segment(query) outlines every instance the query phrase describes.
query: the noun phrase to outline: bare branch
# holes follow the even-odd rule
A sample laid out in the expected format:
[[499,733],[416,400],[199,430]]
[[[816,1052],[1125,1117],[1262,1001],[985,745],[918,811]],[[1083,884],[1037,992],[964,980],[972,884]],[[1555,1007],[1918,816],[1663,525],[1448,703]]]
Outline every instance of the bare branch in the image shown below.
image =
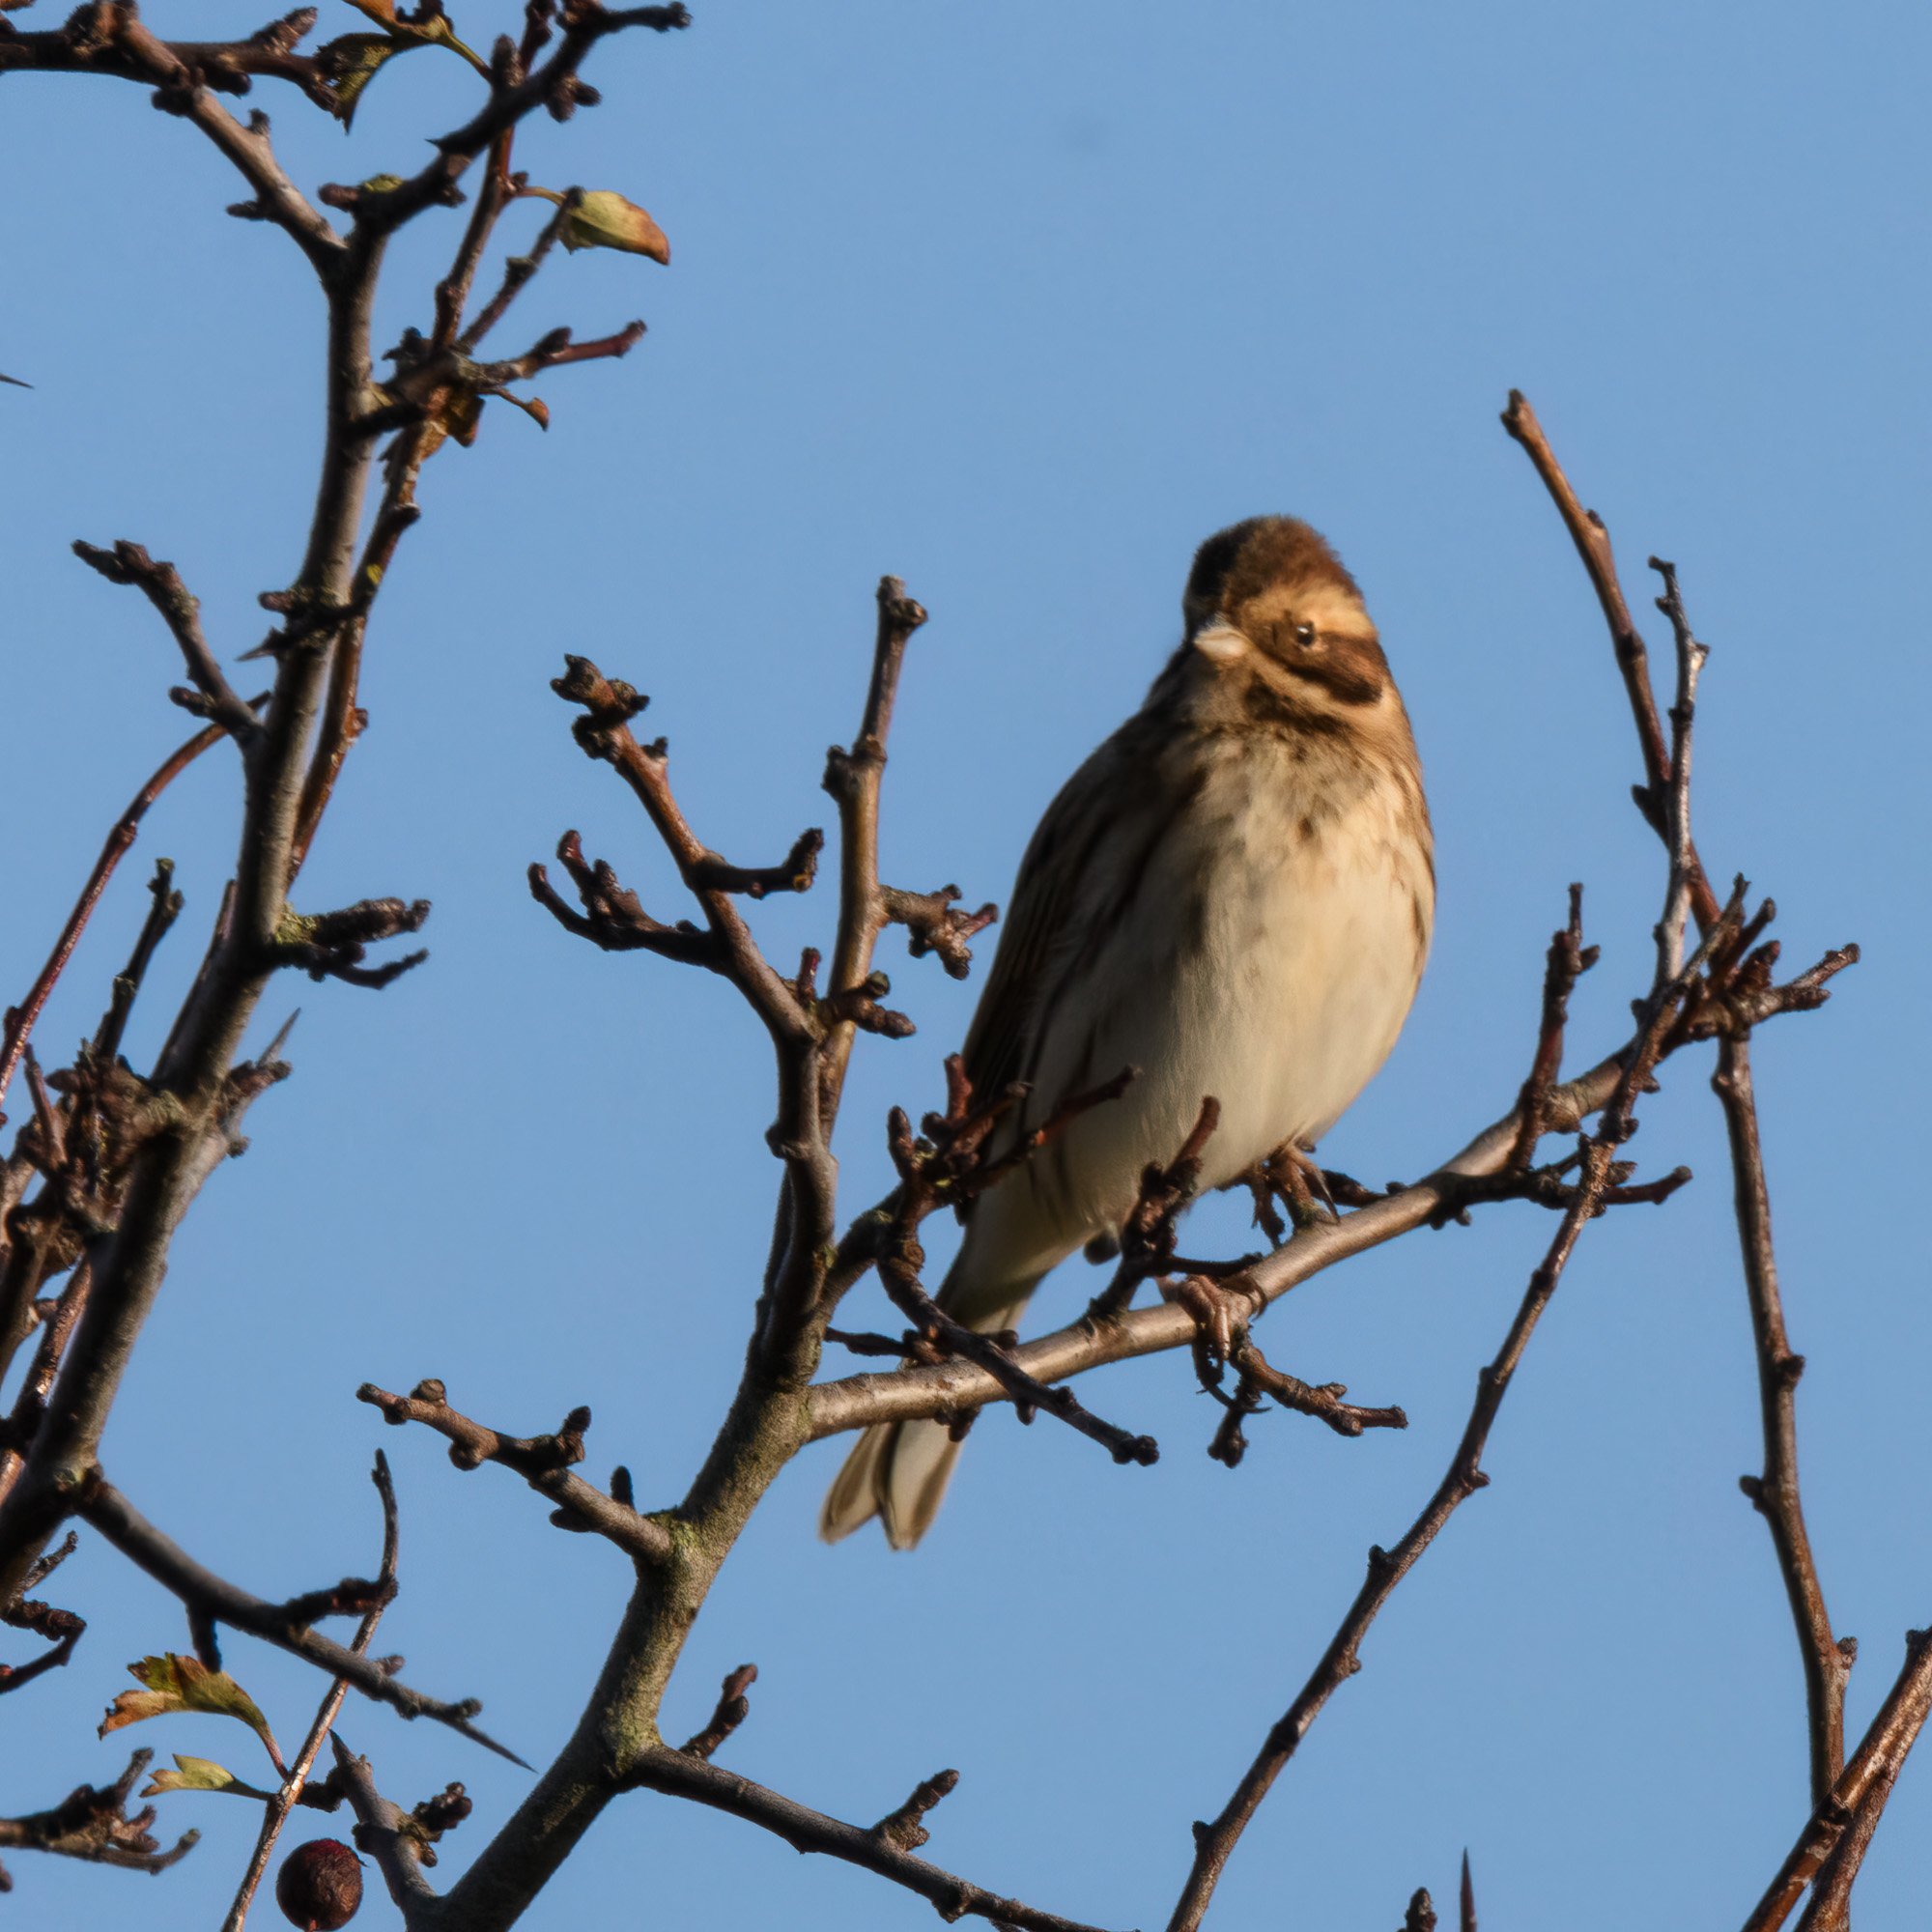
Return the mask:
[[458,1469],[470,1470],[494,1461],[523,1475],[532,1487],[560,1506],[552,1520],[561,1527],[596,1531],[639,1562],[662,1563],[670,1555],[671,1540],[664,1525],[568,1472],[569,1465],[583,1460],[583,1434],[592,1419],[586,1406],[573,1410],[556,1435],[532,1438],[506,1437],[449,1407],[444,1385],[434,1378],[420,1382],[409,1397],[398,1396],[366,1382],[356,1390],[357,1399],[378,1407],[391,1426],[419,1421],[450,1440],[449,1460]]
[[595,0],[569,0],[563,14],[563,30],[555,54],[518,85],[494,90],[488,102],[467,126],[434,141],[440,157],[387,194],[374,199],[357,223],[373,237],[388,232],[445,196],[472,159],[489,148],[499,134],[553,99],[567,98],[578,68],[596,43],[607,35],[635,26],[663,32],[689,26],[691,17],[683,5],[650,6],[626,10],[609,9]]
[[[48,960],[20,1007],[8,1009],[4,1031],[4,1048],[0,1048],[0,1102],[4,1098],[37,1020],[118,864],[130,845],[149,808],[182,771],[229,733],[224,726],[211,725],[179,748],[142,786],[113,828]],[[257,697],[251,707],[264,701]]]
[[125,1030],[154,953],[185,905],[184,894],[172,887],[174,865],[170,859],[156,859],[155,875],[148,886],[152,902],[127,967],[113,981],[108,1011],[104,1014],[92,1042],[92,1055],[99,1061],[109,1064],[118,1054]]
[[741,894],[758,900],[773,893],[801,894],[810,890],[815,880],[819,855],[825,842],[822,831],[814,827],[800,835],[783,861],[772,867],[737,867],[716,854],[708,855],[694,867],[694,883],[700,888]]
[[[887,575],[877,585],[878,624],[869,684],[859,730],[849,751],[835,747],[828,752],[823,786],[838,805],[840,827],[839,923],[826,990],[834,996],[861,987],[872,972],[872,953],[889,914],[878,877],[878,836],[881,787],[899,678],[910,638],[927,619],[925,609],[906,595],[904,581]],[[833,1130],[855,1033],[849,1023],[836,1026],[818,1065],[819,1113],[826,1135]]]
[[1553,935],[1547,962],[1539,1040],[1531,1070],[1519,1097],[1518,1114],[1520,1124],[1505,1166],[1512,1171],[1528,1167],[1544,1130],[1543,1122],[1550,1089],[1560,1068],[1569,998],[1580,975],[1596,963],[1601,949],[1582,945],[1580,883],[1570,886],[1570,917],[1566,927]]
[[[1868,1815],[1872,1825],[1863,1827],[1858,1856],[1861,1852],[1883,1802],[1932,1710],[1932,1630],[1907,1632],[1905,1662],[1889,1693],[1825,1802],[1818,1806],[1761,1901],[1745,1923],[1744,1932],[1777,1932],[1807,1885],[1819,1875],[1853,1825]],[[1847,1887],[1856,1870],[1856,1854],[1841,1882]]]
[[527,870],[531,895],[565,929],[608,951],[648,951],[662,957],[724,972],[724,953],[714,935],[684,920],[672,927],[646,915],[636,894],[623,887],[606,861],[587,864],[582,858],[579,835],[574,829],[561,836],[556,855],[576,884],[585,914],[574,912],[550,884],[546,867],[533,863]]
[[505,262],[503,279],[498,289],[457,340],[456,347],[466,355],[470,354],[500,320],[525,286],[533,278],[561,234],[564,225],[582,199],[582,189],[569,190],[526,254],[509,257]]
[[338,1734],[329,1738],[335,1764],[334,1776],[340,1780],[358,1822],[357,1843],[374,1857],[391,1896],[409,1926],[433,1921],[440,1899],[422,1873],[421,1845],[401,1809],[377,1790],[369,1761],[352,1752]]
[[163,1854],[149,1831],[157,1816],[152,1804],[130,1818],[125,1810],[134,1787],[153,1758],[152,1749],[136,1749],[123,1776],[110,1787],[80,1786],[53,1809],[0,1821],[0,1849],[35,1850],[79,1861],[154,1873],[178,1862],[199,1841],[199,1831],[187,1831],[172,1849]]
[[998,907],[988,901],[971,914],[952,909],[962,893],[956,885],[949,885],[929,894],[915,894],[882,886],[881,897],[887,921],[909,928],[908,951],[914,958],[936,952],[948,976],[960,980],[968,977],[973,954],[965,942],[998,921]]
[[[1195,1932],[1228,1859],[1255,1811],[1337,1688],[1361,1667],[1358,1647],[1379,1609],[1462,1503],[1491,1481],[1479,1463],[1505,1394],[1586,1223],[1603,1211],[1617,1146],[1634,1132],[1632,1110],[1636,1093],[1645,1090],[1669,1030],[1696,976],[1732,928],[1724,921],[1713,926],[1680,973],[1643,1004],[1643,1028],[1605,1107],[1598,1133],[1580,1142],[1581,1179],[1542,1264],[1533,1273],[1497,1357],[1479,1375],[1477,1396],[1457,1453],[1433,1497],[1393,1551],[1371,1548],[1367,1578],[1323,1658],[1288,1712],[1274,1726],[1251,1767],[1213,1825],[1195,1824],[1195,1861],[1168,1932]],[[1736,898],[1725,920],[1737,917]]]
[[[1508,434],[1524,448],[1568,529],[1602,607],[1630,701],[1646,770],[1646,783],[1633,789],[1636,804],[1654,829],[1664,838],[1666,800],[1670,785],[1670,757],[1649,681],[1646,647],[1633,621],[1617,575],[1609,535],[1597,513],[1585,510],[1558,462],[1534,412],[1521,392],[1512,389],[1501,421]],[[1717,917],[1718,901],[1691,849],[1694,871],[1693,907],[1700,925]]]
[[724,1678],[718,1702],[711,1719],[703,1730],[696,1734],[681,1747],[683,1754],[707,1761],[744,1721],[749,1713],[749,1699],[745,1693],[757,1677],[757,1666],[752,1662],[739,1666]]
[[371,1661],[288,1618],[285,1607],[264,1602],[205,1569],[146,1520],[108,1483],[98,1479],[88,1486],[75,1510],[112,1544],[195,1613],[255,1636],[347,1681],[355,1689],[410,1718],[427,1716],[517,1764],[525,1761],[473,1726],[470,1720],[482,1707],[476,1699],[451,1704],[432,1699],[397,1682],[391,1674],[397,1661]]
[[992,1893],[903,1851],[885,1829],[913,1810],[926,1786],[907,1805],[869,1831],[811,1810],[773,1791],[701,1760],[661,1747],[648,1751],[625,1784],[689,1799],[736,1815],[776,1833],[801,1853],[822,1853],[866,1868],[928,1899],[949,1921],[970,1914],[1025,1932],[1094,1932],[1091,1928]]
[[1766,1520],[1784,1581],[1803,1660],[1807,1703],[1811,1798],[1814,1805],[1824,1803],[1843,1770],[1843,1711],[1846,1687],[1857,1645],[1835,1640],[1807,1535],[1799,1489],[1795,1391],[1805,1361],[1791,1350],[1785,1330],[1772,1236],[1769,1199],[1753,1093],[1747,1037],[1721,1039],[1712,1086],[1722,1107],[1731,1148],[1738,1225],[1758,1372],[1764,1449],[1764,1472],[1741,1479],[1741,1487]]
[[[1429,1225],[1454,1218],[1501,1173],[1520,1135],[1521,1114],[1512,1110],[1427,1178],[1336,1219],[1306,1228],[1225,1285],[1263,1306],[1343,1260]],[[1807,1009],[1823,991],[1822,981],[1857,956],[1854,948],[1834,954],[1782,989],[1746,982],[1744,967],[1719,971],[1726,957],[1736,960],[1735,930],[1713,928],[1710,945],[1694,957],[1719,976],[1714,991],[1708,978],[1676,981],[1674,1013],[1659,1037],[1652,1027],[1578,1078],[1549,1090],[1545,1132],[1572,1132],[1612,1099],[1636,1053],[1674,1050],[1729,1026],[1739,1007],[1756,1015]],[[859,1375],[811,1388],[810,1439],[880,1422],[952,1415],[1006,1397],[1002,1383],[977,1363],[951,1360],[889,1375]],[[1021,1347],[1013,1360],[1039,1382],[1057,1382],[1109,1363],[1188,1346],[1197,1332],[1193,1316],[1179,1304],[1165,1303],[1094,1322],[1086,1320]],[[1634,1189],[1606,1180],[1604,1205],[1662,1198],[1687,1178],[1682,1171]],[[1494,1190],[1502,1198],[1536,1198],[1548,1188],[1545,1176],[1512,1178]],[[1560,1211],[1576,1198],[1574,1188],[1548,1197]],[[876,1230],[868,1220],[867,1240],[876,1240]]]
[[338,911],[312,917],[288,913],[270,954],[273,964],[299,967],[318,982],[328,977],[370,989],[380,989],[428,959],[428,952],[422,949],[370,970],[360,965],[370,944],[421,929],[431,911],[430,901],[385,898],[361,901]]
[[137,586],[165,621],[181,651],[195,690],[171,694],[178,703],[224,728],[236,739],[245,757],[260,732],[253,709],[232,691],[201,629],[198,600],[188,591],[172,562],[156,562],[142,546],[121,539],[109,551],[76,540],[71,547],[75,554],[112,583]]
[[[339,1676],[325,1694],[309,1732],[272,1801],[267,1805],[257,1843],[231,1909],[223,1923],[222,1932],[242,1932],[251,1902],[287,1818],[303,1796],[314,1762],[336,1719],[348,1688],[348,1679]],[[382,1501],[384,1525],[384,1548],[376,1599],[366,1609],[350,1649],[355,1656],[365,1656],[386,1605],[395,1594],[399,1535],[398,1509],[386,1458],[378,1449],[371,1476]]]

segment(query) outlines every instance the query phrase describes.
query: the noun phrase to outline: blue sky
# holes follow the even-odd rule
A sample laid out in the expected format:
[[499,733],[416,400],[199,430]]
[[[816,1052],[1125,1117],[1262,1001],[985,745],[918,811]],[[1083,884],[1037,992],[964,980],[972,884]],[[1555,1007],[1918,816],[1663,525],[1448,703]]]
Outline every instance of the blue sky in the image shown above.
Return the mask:
[[[553,427],[489,411],[473,449],[440,454],[384,592],[365,671],[371,714],[298,901],[314,910],[392,892],[435,900],[428,967],[381,996],[290,980],[261,1021],[300,1006],[295,1078],[258,1107],[177,1249],[106,1444],[113,1478],[212,1566],[270,1599],[368,1568],[379,1529],[365,1472],[383,1446],[404,1506],[404,1590],[381,1640],[427,1690],[485,1697],[483,1719],[540,1762],[565,1736],[622,1603],[625,1567],[352,1399],[440,1375],[458,1405],[534,1434],[586,1401],[593,1474],[623,1461],[648,1507],[681,1494],[733,1381],[769,1221],[767,1055],[722,981],[567,940],[528,902],[522,868],[578,826],[661,918],[676,883],[625,792],[576,751],[548,687],[566,650],[651,693],[693,821],[714,845],[769,864],[830,804],[816,788],[864,692],[872,584],[904,576],[933,614],[915,645],[895,731],[884,852],[890,877],[1003,900],[1033,820],[1077,759],[1136,704],[1176,631],[1187,561],[1202,537],[1263,510],[1305,515],[1332,537],[1363,584],[1414,717],[1437,825],[1435,953],[1394,1060],[1323,1151],[1371,1180],[1413,1177],[1508,1105],[1532,1042],[1542,950],[1576,878],[1604,959],[1576,1005],[1574,1051],[1592,1060],[1620,1037],[1662,892],[1621,693],[1588,585],[1498,410],[1521,386],[1617,544],[1638,610],[1651,551],[1672,557],[1711,646],[1698,740],[1698,838],[1713,871],[1775,894],[1789,965],[1856,937],[1865,958],[1821,1015],[1778,1022],[1757,1053],[1794,1346],[1808,1357],[1799,1403],[1810,1523],[1835,1625],[1862,1638],[1849,1702],[1855,1735],[1930,1621],[1921,966],[1927,398],[1922,9],[698,5],[689,33],[607,46],[592,74],[608,104],[524,139],[534,180],[614,188],[651,210],[673,266],[592,253],[556,262],[520,301],[505,348],[643,317],[651,333],[623,362],[546,376]],[[937,1861],[1028,1901],[1103,1925],[1162,1922],[1186,1868],[1189,1820],[1217,1806],[1326,1643],[1372,1543],[1393,1541],[1438,1476],[1550,1222],[1526,1206],[1420,1235],[1299,1291],[1268,1319],[1269,1356],[1413,1424],[1347,1443],[1285,1415],[1236,1474],[1183,1361],[1107,1372],[1082,1398],[1163,1444],[1151,1471],[1001,1413],[974,1437],[939,1529],[915,1555],[817,1546],[811,1517],[840,1451],[824,1446],[786,1471],[726,1570],[671,1689],[666,1731],[695,1730],[719,1679],[755,1660],[753,1714],[723,1761],[821,1808],[868,1821],[955,1765],[963,1782],[932,1820]],[[1450,1890],[1468,1846],[1485,1925],[1741,1920],[1806,1811],[1801,1678],[1768,1540],[1736,1477],[1757,1467],[1756,1400],[1719,1124],[1699,1054],[1673,1064],[1632,1152],[1697,1183],[1589,1231],[1491,1441],[1492,1486],[1457,1516],[1237,1853],[1213,1921],[1392,1925],[1411,1889]],[[9,911],[0,973],[29,982],[102,834],[183,728],[153,613],[68,554],[73,537],[143,542],[199,593],[224,656],[259,640],[258,593],[294,574],[318,446],[319,302],[283,237],[222,215],[232,180],[184,124],[153,113],[140,89],[8,80],[2,391]],[[667,1799],[615,1806],[525,1922],[890,1927],[928,1908],[861,1875]],[[54,1599],[93,1620],[71,1667],[1,1707],[14,1769],[0,1811],[49,1804],[126,1762],[92,1732],[128,1659],[185,1641],[172,1602],[86,1537]],[[40,1038],[49,1059],[93,1024],[145,895],[142,865],[175,857],[189,911],[156,968],[128,1049],[158,1044],[232,858],[235,775],[213,754],[167,796],[90,933]],[[456,61],[414,55],[383,74],[348,140],[292,94],[261,89],[285,164],[302,185],[413,167],[474,84]],[[156,1880],[14,1861],[19,1909],[49,1929],[135,1909],[170,1927],[214,1922],[254,1822],[240,1804],[163,1802],[203,1846]],[[865,1043],[841,1122],[855,1209],[887,1185],[886,1107],[930,1105],[975,994],[893,943],[883,959],[920,1035]],[[462,1778],[478,1814],[443,1845],[456,1871],[524,1788],[523,1776],[353,1699],[341,1726],[405,1804]],[[1863,1923],[1912,1922],[1932,1772],[1915,1761],[1861,1889]],[[383,344],[426,308],[460,216],[418,221],[392,252]],[[320,1684],[239,1638],[229,1662],[280,1730],[298,1735]],[[756,910],[776,957],[829,932],[831,899]],[[157,32],[188,38],[257,24],[228,6],[151,5]],[[250,1773],[213,1719],[144,1728]],[[1035,1305],[1063,1321],[1092,1291],[1076,1262]],[[1243,1243],[1232,1206],[1209,1204],[1189,1247]],[[454,9],[476,45],[517,11]]]

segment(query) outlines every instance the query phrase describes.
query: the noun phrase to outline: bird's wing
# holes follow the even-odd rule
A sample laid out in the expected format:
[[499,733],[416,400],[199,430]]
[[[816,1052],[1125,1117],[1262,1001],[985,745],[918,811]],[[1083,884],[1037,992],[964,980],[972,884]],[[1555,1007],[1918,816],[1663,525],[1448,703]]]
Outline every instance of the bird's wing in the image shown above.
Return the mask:
[[[1029,1078],[1037,1020],[1044,995],[1068,960],[1068,949],[1094,916],[1095,858],[1104,842],[1123,832],[1118,802],[1137,794],[1130,768],[1151,754],[1138,716],[1121,728],[1080,767],[1047,808],[1021,861],[996,954],[963,1048],[965,1069],[976,1095],[989,1100],[1010,1083]],[[1049,1106],[1063,1095],[1035,1096]]]

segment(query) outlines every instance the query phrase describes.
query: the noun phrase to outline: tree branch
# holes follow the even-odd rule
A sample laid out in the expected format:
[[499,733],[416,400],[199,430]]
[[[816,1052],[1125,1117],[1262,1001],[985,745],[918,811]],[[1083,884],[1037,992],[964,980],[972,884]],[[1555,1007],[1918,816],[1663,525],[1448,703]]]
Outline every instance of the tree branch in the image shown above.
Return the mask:
[[[832,998],[860,989],[868,979],[877,939],[890,915],[878,878],[878,839],[881,788],[893,715],[907,644],[928,616],[921,605],[906,595],[903,580],[886,575],[877,587],[878,623],[870,678],[859,730],[849,751],[834,747],[828,753],[823,787],[838,803],[840,832],[839,913],[827,991]],[[855,1036],[853,1024],[835,1025],[818,1066],[819,1113],[828,1138],[835,1122]]]
[[[275,1796],[268,1804],[255,1848],[224,1924],[221,1932],[242,1932],[248,1909],[286,1820],[300,1800],[324,1740],[328,1737],[349,1687],[349,1679],[338,1676],[323,1698],[308,1734]],[[398,1508],[386,1458],[378,1449],[371,1476],[382,1501],[384,1524],[384,1548],[375,1600],[364,1614],[350,1648],[353,1654],[365,1657],[385,1607],[395,1592],[399,1538]]]
[[1503,1399],[1586,1223],[1603,1211],[1617,1146],[1634,1130],[1631,1111],[1635,1095],[1645,1088],[1676,1013],[1706,957],[1719,944],[1720,928],[1715,926],[1686,967],[1645,1004],[1643,1031],[1604,1109],[1599,1132],[1579,1143],[1582,1176],[1544,1260],[1532,1275],[1499,1353],[1481,1373],[1470,1417],[1450,1466],[1428,1504],[1392,1551],[1372,1548],[1366,1579],[1322,1659],[1287,1713],[1271,1729],[1260,1752],[1215,1822],[1195,1825],[1196,1852],[1192,1868],[1170,1922],[1168,1932],[1194,1932],[1201,1922],[1229,1857],[1261,1803],[1336,1690],[1361,1667],[1358,1647],[1383,1605],[1463,1502],[1490,1483],[1480,1461]]
[[[17,1818],[0,1819],[0,1849],[35,1850],[75,1860],[155,1874],[181,1861],[198,1842],[200,1832],[191,1829],[165,1854],[149,1832],[157,1814],[151,1804],[130,1818],[124,1811],[134,1787],[155,1755],[150,1748],[135,1750],[124,1775],[110,1787],[80,1786],[54,1808]],[[0,1871],[0,1890],[11,1888]]]
[[[535,1438],[506,1437],[449,1407],[443,1383],[433,1378],[420,1382],[408,1398],[364,1382],[356,1391],[357,1400],[378,1407],[387,1422],[398,1427],[413,1420],[432,1428],[450,1441],[449,1459],[458,1469],[472,1470],[488,1460],[512,1469],[559,1506],[552,1519],[559,1527],[596,1531],[640,1563],[661,1563],[670,1555],[671,1538],[663,1524],[635,1511],[628,1500],[607,1495],[568,1470],[584,1457],[583,1433],[590,1425],[590,1410],[581,1407],[572,1411],[556,1435]],[[621,1487],[628,1491],[629,1475],[620,1468]]]
[[390,1894],[408,1927],[440,1922],[442,1902],[423,1875],[417,1840],[406,1828],[406,1814],[377,1790],[369,1761],[351,1752],[338,1734],[329,1738],[337,1776],[357,1818],[356,1844],[375,1858]]
[[[1632,709],[1646,770],[1646,784],[1634,788],[1634,797],[1646,821],[1664,838],[1666,799],[1670,784],[1671,760],[1650,685],[1645,644],[1631,616],[1617,574],[1608,532],[1599,515],[1584,508],[1558,462],[1534,412],[1521,392],[1512,388],[1501,421],[1507,433],[1524,448],[1565,524],[1602,607]],[[1694,910],[1700,925],[1717,917],[1719,903],[1692,850]]]
[[911,1855],[887,1828],[912,1811],[910,1804],[869,1831],[811,1810],[783,1796],[699,1759],[661,1747],[646,1753],[625,1784],[685,1798],[738,1816],[779,1835],[800,1852],[824,1854],[866,1868],[928,1899],[949,1921],[969,1914],[1027,1932],[1090,1932],[1094,1929],[997,1895]]
[[1855,1824],[1862,1825],[1856,1852],[1848,1858],[1849,1869],[1833,1882],[1847,1888],[1889,1788],[1932,1710],[1932,1631],[1907,1632],[1905,1662],[1893,1687],[1826,1801],[1818,1806],[1761,1901],[1745,1923],[1744,1932],[1777,1932],[1808,1883],[1820,1874]]
[[110,582],[138,587],[169,628],[181,651],[194,690],[170,694],[178,704],[225,728],[247,757],[259,729],[253,709],[232,691],[201,629],[198,600],[188,591],[172,562],[156,562],[143,546],[120,539],[109,551],[76,540],[72,546],[74,554]]
[[1741,1487],[1767,1521],[1784,1582],[1803,1661],[1807,1705],[1811,1802],[1822,1804],[1843,1770],[1843,1706],[1857,1643],[1835,1641],[1807,1535],[1799,1489],[1795,1391],[1805,1361],[1791,1350],[1784,1326],[1747,1035],[1721,1040],[1712,1086],[1721,1105],[1730,1141],[1740,1242],[1757,1362],[1765,1461],[1761,1476],[1741,1478]]
[[474,1699],[453,1704],[434,1700],[397,1682],[390,1673],[394,1661],[372,1661],[314,1632],[305,1622],[230,1583],[195,1561],[145,1519],[112,1485],[97,1478],[77,1503],[75,1513],[94,1525],[107,1541],[184,1603],[192,1616],[228,1625],[304,1660],[409,1718],[427,1716],[520,1766],[525,1761],[470,1724],[482,1705]]
[[[20,1007],[8,1009],[0,1054],[0,1102],[4,1098],[35,1025],[122,857],[134,841],[141,820],[161,792],[194,760],[229,734],[225,726],[216,724],[202,730],[176,751],[142,786],[110,832],[101,852],[43,968]],[[265,701],[259,697],[251,701],[251,709]],[[8,1118],[0,1113],[0,1125]]]

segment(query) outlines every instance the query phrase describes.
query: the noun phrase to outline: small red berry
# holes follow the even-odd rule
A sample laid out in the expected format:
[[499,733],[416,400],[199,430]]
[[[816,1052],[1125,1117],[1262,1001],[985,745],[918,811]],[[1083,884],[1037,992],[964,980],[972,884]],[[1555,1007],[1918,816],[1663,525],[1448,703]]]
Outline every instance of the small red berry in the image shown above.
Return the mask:
[[276,1879],[276,1900],[287,1918],[305,1932],[338,1932],[358,1911],[363,1891],[362,1863],[351,1848],[333,1839],[319,1839],[300,1846],[286,1859]]

